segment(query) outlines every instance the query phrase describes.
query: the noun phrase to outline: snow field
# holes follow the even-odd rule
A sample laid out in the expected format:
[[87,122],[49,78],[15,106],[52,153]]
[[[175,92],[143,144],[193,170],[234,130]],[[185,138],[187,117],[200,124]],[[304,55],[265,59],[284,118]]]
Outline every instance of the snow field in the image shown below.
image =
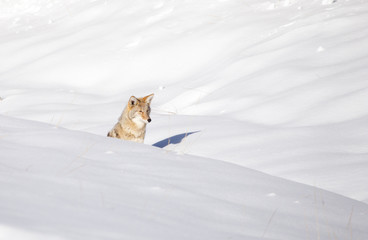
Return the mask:
[[365,239],[368,209],[365,204],[316,188],[292,182],[234,165],[215,160],[185,155],[180,155],[143,145],[111,139],[80,132],[67,130],[44,124],[4,117],[1,117],[2,126],[1,157],[1,183],[2,187],[1,198],[2,228],[6,230],[1,236],[5,239],[16,239],[20,235],[25,239],[31,239],[35,236],[63,239],[193,239],[222,239],[226,238],[241,239],[303,239],[307,236],[325,239],[332,234],[339,238],[344,238],[353,233],[354,239]]
[[[281,1],[231,0],[171,1],[59,0],[0,1],[0,169],[1,173],[0,214],[0,239],[258,239],[367,239],[368,163],[367,107],[368,3],[358,0],[321,1],[289,0]],[[145,146],[104,137],[117,120],[130,95],[143,96],[154,92],[152,122],[148,126]]]

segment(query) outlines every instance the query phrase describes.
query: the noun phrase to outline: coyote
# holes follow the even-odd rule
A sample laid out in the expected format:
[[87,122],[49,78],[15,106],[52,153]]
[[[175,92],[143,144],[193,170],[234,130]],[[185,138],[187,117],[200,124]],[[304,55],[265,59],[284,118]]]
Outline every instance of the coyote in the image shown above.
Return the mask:
[[117,122],[111,131],[106,136],[111,137],[143,143],[145,137],[146,129],[146,124],[151,122],[150,113],[150,104],[154,95],[153,94],[140,98],[138,98],[131,96],[128,103]]

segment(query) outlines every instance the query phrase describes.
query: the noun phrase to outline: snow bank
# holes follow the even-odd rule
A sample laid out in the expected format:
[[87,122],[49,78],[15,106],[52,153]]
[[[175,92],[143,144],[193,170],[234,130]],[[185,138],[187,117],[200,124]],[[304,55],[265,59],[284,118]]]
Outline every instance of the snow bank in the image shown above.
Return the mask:
[[326,239],[331,235],[340,238],[367,239],[367,226],[368,205],[317,188],[295,183],[238,166],[210,159],[172,153],[148,146],[55,127],[50,125],[15,119],[1,116],[1,138],[0,147],[1,171],[0,182],[2,190],[0,194],[1,204],[0,237],[6,239],[207,239],[304,239],[308,236]]
[[[365,1],[285,0],[280,1],[252,0],[124,1],[106,0],[30,1],[0,1],[0,162],[2,191],[1,198],[0,237],[8,239],[122,239],[225,239],[287,239],[312,238],[367,239],[368,177],[367,148],[368,88],[367,81],[368,5]],[[163,149],[122,142],[104,137],[115,122],[131,95],[143,96],[154,92],[152,123],[148,125],[146,143]]]

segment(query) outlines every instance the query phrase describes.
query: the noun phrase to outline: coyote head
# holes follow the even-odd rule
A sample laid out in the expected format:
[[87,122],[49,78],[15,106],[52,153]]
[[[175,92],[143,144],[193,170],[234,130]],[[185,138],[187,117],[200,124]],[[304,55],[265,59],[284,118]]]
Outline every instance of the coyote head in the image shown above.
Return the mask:
[[129,117],[132,121],[139,125],[143,125],[148,123],[151,122],[150,113],[151,111],[150,104],[154,95],[155,94],[153,94],[140,98],[136,98],[135,96],[131,96],[128,103]]

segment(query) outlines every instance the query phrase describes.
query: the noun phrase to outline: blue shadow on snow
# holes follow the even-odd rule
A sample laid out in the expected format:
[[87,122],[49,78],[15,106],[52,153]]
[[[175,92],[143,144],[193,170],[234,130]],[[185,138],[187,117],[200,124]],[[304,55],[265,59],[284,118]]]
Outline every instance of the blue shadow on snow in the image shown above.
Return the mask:
[[199,132],[200,131],[195,131],[193,132],[189,132],[176,135],[165,139],[155,143],[155,144],[151,145],[155,147],[163,148],[169,145],[170,144],[177,144],[181,142],[182,142],[183,139],[192,134]]

